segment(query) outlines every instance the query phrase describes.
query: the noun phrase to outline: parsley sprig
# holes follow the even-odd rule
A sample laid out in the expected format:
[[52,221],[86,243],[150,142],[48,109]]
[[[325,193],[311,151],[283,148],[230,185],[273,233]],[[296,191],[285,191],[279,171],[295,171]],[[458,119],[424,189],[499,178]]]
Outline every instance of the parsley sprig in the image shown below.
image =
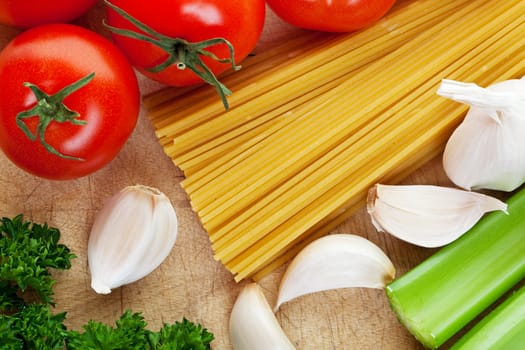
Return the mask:
[[18,292],[24,292],[31,290],[37,293],[42,303],[54,305],[52,288],[55,282],[50,272],[49,268],[64,270],[71,269],[71,260],[75,257],[65,245],[59,244],[60,234],[58,229],[50,227],[46,224],[42,225],[23,220],[23,216],[19,215],[12,219],[3,217],[0,222],[0,291],[0,310],[11,310],[19,307],[25,302]]

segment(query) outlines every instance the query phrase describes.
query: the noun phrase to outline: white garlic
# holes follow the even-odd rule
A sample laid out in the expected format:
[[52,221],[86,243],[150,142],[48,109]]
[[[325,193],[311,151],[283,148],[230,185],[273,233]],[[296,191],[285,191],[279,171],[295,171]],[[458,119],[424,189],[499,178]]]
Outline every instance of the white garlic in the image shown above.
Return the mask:
[[472,83],[464,83],[451,80],[443,80],[437,94],[471,106],[463,122],[458,126],[449,139],[446,145],[443,156],[443,164],[446,174],[456,185],[465,189],[489,189],[507,191],[512,191],[525,182],[525,77],[521,79],[513,79],[500,82],[484,88]]
[[230,340],[234,350],[293,350],[295,348],[282,329],[263,293],[258,284],[254,283],[250,283],[243,287],[233,307],[230,318]]
[[497,199],[483,194],[452,188],[427,185],[386,185],[378,184],[370,189],[367,204],[367,209],[373,224],[378,231],[387,232],[396,237],[413,244],[425,247],[437,247],[445,245],[457,239],[471,228],[486,212],[498,210],[506,212],[508,205]]
[[104,294],[110,293],[112,289],[134,282],[146,276],[159,266],[169,254],[176,240],[178,229],[178,223],[175,210],[166,195],[155,188],[139,185],[126,187],[109,199],[98,213],[95,218],[88,241],[88,260],[91,277],[91,286],[97,293]]
[[287,268],[281,281],[275,309],[279,308],[281,304],[303,295],[316,292],[340,288],[356,287],[383,288],[395,278],[395,268],[386,254],[375,244],[361,236],[349,234],[333,234],[315,240],[300,251]]

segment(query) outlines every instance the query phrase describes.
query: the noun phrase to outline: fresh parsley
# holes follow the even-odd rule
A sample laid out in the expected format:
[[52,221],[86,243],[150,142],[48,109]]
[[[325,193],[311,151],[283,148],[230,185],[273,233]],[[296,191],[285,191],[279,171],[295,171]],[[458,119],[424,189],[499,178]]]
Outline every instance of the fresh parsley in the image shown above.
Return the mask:
[[181,323],[165,324],[157,333],[146,329],[147,324],[141,314],[126,310],[116,322],[114,327],[93,320],[84,325],[82,331],[68,330],[64,324],[66,313],[53,314],[51,309],[54,305],[52,286],[56,283],[52,276],[49,269],[68,270],[71,266],[71,260],[76,257],[67,246],[59,243],[60,231],[55,228],[26,221],[20,215],[11,219],[3,217],[0,221],[0,342],[2,350],[122,350],[209,350],[214,337],[207,329],[184,318]]

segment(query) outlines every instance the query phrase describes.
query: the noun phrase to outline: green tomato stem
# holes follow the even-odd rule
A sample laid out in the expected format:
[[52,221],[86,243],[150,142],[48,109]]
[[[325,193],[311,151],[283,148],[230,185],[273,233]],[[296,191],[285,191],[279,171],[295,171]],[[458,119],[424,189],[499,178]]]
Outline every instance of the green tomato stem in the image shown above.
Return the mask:
[[[59,157],[72,160],[83,161],[82,158],[66,155],[61,153],[45,141],[45,135],[47,128],[51,122],[65,123],[67,122],[76,125],[85,125],[87,121],[77,119],[81,114],[68,108],[63,102],[65,98],[86,85],[94,78],[95,73],[92,73],[63,88],[53,95],[49,95],[40,89],[37,85],[27,82],[23,84],[30,89],[36,97],[37,101],[36,105],[31,109],[21,112],[16,115],[16,124],[25,134],[31,141],[35,141],[37,138],[47,151]],[[39,121],[34,134],[29,130],[23,119],[38,117]]]
[[[147,42],[160,48],[168,54],[166,60],[156,66],[146,69],[153,73],[158,73],[175,64],[179,70],[189,69],[202,79],[202,80],[215,88],[220,97],[225,109],[229,109],[229,105],[227,100],[227,96],[231,95],[231,91],[223,84],[219,81],[215,75],[205,64],[200,57],[205,56],[221,63],[229,63],[235,71],[242,68],[234,63],[234,47],[226,38],[215,38],[193,43],[180,38],[173,38],[160,33],[138,20],[122,9],[113,4],[109,0],[104,0],[105,4],[116,12],[121,16],[147,35],[131,30],[119,28],[110,25],[104,21],[104,25],[113,33],[134,39]],[[219,58],[211,52],[207,50],[209,47],[224,44],[229,48],[229,57],[225,58]]]
[[494,212],[487,215],[462,237],[444,248],[410,271],[387,286],[386,292],[392,308],[403,325],[426,347],[434,349],[440,346],[521,280],[525,277],[525,229],[523,225],[525,214],[525,189],[512,196],[508,202],[508,215],[502,212]]

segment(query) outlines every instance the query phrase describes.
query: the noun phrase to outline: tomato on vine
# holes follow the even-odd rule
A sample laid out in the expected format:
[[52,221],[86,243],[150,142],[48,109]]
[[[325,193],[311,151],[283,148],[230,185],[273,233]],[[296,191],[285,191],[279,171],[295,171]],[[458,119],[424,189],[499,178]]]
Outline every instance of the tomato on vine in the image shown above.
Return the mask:
[[268,5],[283,20],[295,26],[307,29],[331,32],[352,32],[369,26],[378,20],[386,14],[394,4],[396,0],[356,0],[352,1],[344,0],[267,0]]
[[32,28],[15,37],[0,53],[0,143],[0,147],[11,161],[26,171],[44,178],[59,180],[72,179],[87,175],[103,167],[115,157],[131,134],[137,122],[140,104],[140,96],[136,74],[127,59],[113,43],[95,32],[70,24],[50,24]]
[[45,24],[69,22],[85,14],[98,0],[7,0],[0,0],[0,23],[23,28],[27,28]]
[[188,86],[205,82],[213,86],[219,94],[226,108],[228,104],[225,97],[231,93],[223,84],[218,81],[217,76],[229,68],[238,69],[238,64],[254,49],[261,35],[265,18],[265,0],[182,0],[178,1],[163,0],[105,0],[108,6],[106,26],[111,30],[114,42],[122,49],[136,68],[147,77],[162,83],[173,86]]

